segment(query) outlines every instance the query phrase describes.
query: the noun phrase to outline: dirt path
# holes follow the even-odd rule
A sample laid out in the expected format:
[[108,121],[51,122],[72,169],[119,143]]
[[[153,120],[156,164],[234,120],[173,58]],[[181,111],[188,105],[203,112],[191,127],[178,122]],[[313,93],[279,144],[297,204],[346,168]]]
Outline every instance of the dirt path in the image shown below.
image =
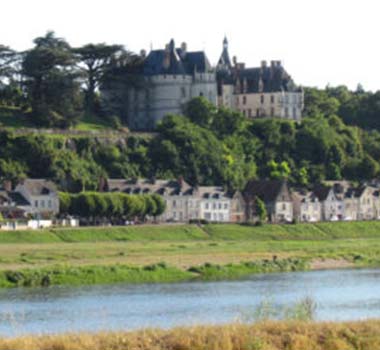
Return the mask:
[[311,261],[310,268],[313,270],[336,269],[353,267],[354,265],[355,264],[344,259],[316,259]]

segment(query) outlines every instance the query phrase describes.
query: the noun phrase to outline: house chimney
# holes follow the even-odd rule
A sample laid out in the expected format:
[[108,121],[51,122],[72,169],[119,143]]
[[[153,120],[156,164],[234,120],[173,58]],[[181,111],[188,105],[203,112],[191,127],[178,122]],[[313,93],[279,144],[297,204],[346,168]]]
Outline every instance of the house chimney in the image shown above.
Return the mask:
[[11,192],[13,188],[12,187],[12,181],[8,180],[4,180],[3,185],[4,190],[7,192]]
[[109,189],[106,188],[108,187],[107,185],[107,181],[102,175],[99,179],[98,187],[98,191],[101,192],[105,192]]
[[179,186],[181,189],[184,185],[184,177],[182,176],[180,176],[177,181],[178,181]]

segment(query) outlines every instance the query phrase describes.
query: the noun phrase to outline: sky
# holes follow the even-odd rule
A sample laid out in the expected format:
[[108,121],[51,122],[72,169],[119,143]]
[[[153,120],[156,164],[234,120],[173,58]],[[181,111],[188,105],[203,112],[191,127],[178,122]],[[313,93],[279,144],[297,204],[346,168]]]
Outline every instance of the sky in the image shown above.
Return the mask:
[[245,62],[247,66],[258,66],[262,60],[280,60],[298,85],[319,87],[345,85],[354,90],[360,82],[366,90],[380,90],[380,2],[376,0],[238,0],[231,1],[181,0],[67,0],[63,1],[33,0],[13,0],[2,3],[0,18],[0,43],[18,50],[31,48],[33,39],[44,34],[49,30],[55,31],[57,36],[65,38],[73,47],[89,43],[123,44],[128,50],[135,51],[163,48],[172,37],[179,47],[182,41],[187,43],[189,50],[205,50],[211,63],[215,65],[221,53],[224,35],[228,37],[230,56],[237,56],[239,62]]

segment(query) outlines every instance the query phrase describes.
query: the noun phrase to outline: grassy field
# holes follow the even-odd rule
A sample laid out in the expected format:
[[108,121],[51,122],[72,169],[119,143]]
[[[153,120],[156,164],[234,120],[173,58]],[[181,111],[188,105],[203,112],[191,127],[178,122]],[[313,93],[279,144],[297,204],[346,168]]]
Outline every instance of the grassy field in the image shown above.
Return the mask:
[[[200,227],[193,225],[154,225],[102,228],[56,229],[33,231],[0,232],[0,272],[21,272],[26,276],[16,285],[29,285],[25,280],[40,281],[43,276],[53,274],[50,272],[60,270],[60,279],[51,277],[51,283],[63,283],[64,279],[68,279],[73,267],[80,269],[81,279],[86,280],[83,276],[89,267],[95,271],[93,279],[89,278],[87,283],[121,281],[139,282],[135,277],[126,277],[125,270],[144,267],[161,263],[165,263],[171,276],[176,271],[172,280],[184,280],[189,278],[189,272],[203,279],[211,279],[239,277],[248,273],[294,270],[323,266],[323,262],[328,262],[326,267],[371,266],[380,266],[380,222],[354,222],[350,223],[333,223],[282,225],[266,225],[258,227],[239,225],[207,225]],[[109,281],[104,276],[108,274],[101,269],[114,269],[120,276],[112,276]],[[153,280],[158,281],[157,277],[148,273],[141,281]],[[29,278],[34,272],[37,277]],[[268,264],[278,261],[274,266]]]
[[282,322],[267,322],[251,325],[245,325],[239,323],[221,326],[203,326],[162,330],[153,329],[131,332],[103,332],[95,334],[67,334],[52,336],[27,336],[13,339],[7,338],[0,339],[0,350],[13,349],[44,350],[93,350],[107,349],[120,350],[124,349],[135,350],[376,350],[380,349],[380,321],[367,321],[351,323],[319,323],[292,321]]

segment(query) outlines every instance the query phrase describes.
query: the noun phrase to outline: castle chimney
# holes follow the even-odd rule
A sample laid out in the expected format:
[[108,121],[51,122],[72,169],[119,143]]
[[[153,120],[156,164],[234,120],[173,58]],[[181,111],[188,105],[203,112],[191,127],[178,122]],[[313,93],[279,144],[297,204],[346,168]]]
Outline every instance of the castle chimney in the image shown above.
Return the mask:
[[181,54],[183,58],[186,56],[187,52],[187,46],[186,42],[183,42],[181,45]]
[[267,63],[266,60],[262,60],[261,62],[261,66],[262,68],[266,68],[267,67]]
[[164,57],[163,64],[164,68],[167,69],[169,68],[170,64],[170,46],[168,43],[165,47]]
[[237,56],[233,56],[233,63],[236,67],[237,63]]
[[140,52],[140,56],[143,58],[146,58],[146,53],[147,55],[146,50],[142,49]]
[[272,59],[271,63],[271,67],[274,68],[276,66],[277,62],[278,61],[273,61]]

